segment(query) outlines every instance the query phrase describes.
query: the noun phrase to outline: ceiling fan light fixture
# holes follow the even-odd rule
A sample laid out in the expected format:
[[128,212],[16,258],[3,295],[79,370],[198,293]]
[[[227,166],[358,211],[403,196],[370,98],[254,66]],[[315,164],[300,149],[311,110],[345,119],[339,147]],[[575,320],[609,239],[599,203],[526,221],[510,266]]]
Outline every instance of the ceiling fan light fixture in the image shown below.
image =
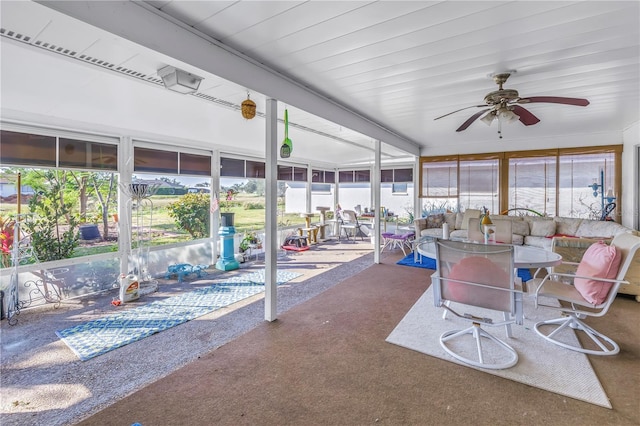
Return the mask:
[[512,111],[506,108],[501,108],[498,114],[498,118],[501,122],[506,123],[511,123],[518,120],[519,116]]
[[172,66],[167,66],[158,70],[158,74],[161,78],[165,87],[170,90],[185,94],[193,93],[197,91],[203,78],[176,68]]
[[480,119],[480,121],[484,122],[486,125],[490,126],[493,121],[496,117],[495,111],[489,111],[485,116]]

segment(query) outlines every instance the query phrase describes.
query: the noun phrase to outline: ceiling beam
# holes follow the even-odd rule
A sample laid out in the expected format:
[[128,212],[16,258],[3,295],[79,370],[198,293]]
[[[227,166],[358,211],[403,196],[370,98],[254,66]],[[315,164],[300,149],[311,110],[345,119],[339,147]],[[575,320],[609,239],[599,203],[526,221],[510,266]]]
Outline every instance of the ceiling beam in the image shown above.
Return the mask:
[[143,2],[119,1],[66,1],[36,0],[40,4],[159,53],[291,105],[295,106],[308,112],[386,143],[413,155],[420,155],[419,144],[372,120],[280,73],[170,17],[162,12]]

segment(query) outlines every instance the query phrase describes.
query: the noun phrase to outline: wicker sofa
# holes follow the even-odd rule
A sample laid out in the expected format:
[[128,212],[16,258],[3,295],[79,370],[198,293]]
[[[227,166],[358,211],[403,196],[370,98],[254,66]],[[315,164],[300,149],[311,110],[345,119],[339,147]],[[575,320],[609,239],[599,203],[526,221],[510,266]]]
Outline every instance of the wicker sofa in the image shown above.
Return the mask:
[[[506,220],[512,221],[512,232],[513,244],[533,246],[550,250],[562,247],[562,254],[565,259],[579,262],[584,252],[589,245],[596,241],[604,240],[608,242],[619,233],[629,232],[638,234],[638,232],[623,226],[615,222],[562,217],[518,216],[490,215],[491,221]],[[444,223],[448,223],[451,239],[466,239],[469,218],[476,218],[481,216],[481,210],[468,209],[463,213],[449,213],[433,214],[426,217],[414,220],[416,239],[425,235],[437,237],[442,237],[443,233],[442,227]],[[634,262],[630,268],[626,278],[631,284],[622,286],[619,292],[634,295],[640,303],[640,255]]]

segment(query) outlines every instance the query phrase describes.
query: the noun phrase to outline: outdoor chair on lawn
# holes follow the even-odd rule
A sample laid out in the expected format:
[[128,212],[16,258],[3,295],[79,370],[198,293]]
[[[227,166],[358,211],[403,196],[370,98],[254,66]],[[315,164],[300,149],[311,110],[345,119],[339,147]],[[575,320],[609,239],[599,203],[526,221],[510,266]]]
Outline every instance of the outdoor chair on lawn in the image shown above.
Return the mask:
[[[514,366],[518,360],[518,354],[511,346],[484,330],[482,326],[491,327],[505,327],[507,337],[512,337],[511,324],[515,323],[521,325],[523,320],[521,283],[516,283],[514,268],[514,247],[510,245],[488,245],[446,240],[438,240],[436,244],[436,258],[437,272],[432,275],[432,283],[435,306],[443,308],[458,318],[473,323],[470,327],[460,330],[450,330],[440,335],[440,344],[445,351],[458,360],[473,366],[490,369],[504,369]],[[495,321],[489,317],[491,311],[502,312],[503,319]]]
[[[619,345],[610,338],[597,331],[581,320],[589,316],[600,317],[607,313],[617,294],[620,285],[627,283],[624,279],[630,266],[636,256],[640,256],[640,238],[630,233],[616,235],[609,246],[603,242],[594,243],[588,248],[574,273],[559,273],[557,268],[538,284],[534,294],[536,307],[541,306],[560,312],[562,317],[535,323],[535,329],[538,334],[550,342],[565,348],[583,353],[595,355],[613,355],[619,353]],[[582,332],[592,340],[593,344],[586,348],[576,345],[573,331]],[[551,303],[544,298],[551,298],[561,304]]]

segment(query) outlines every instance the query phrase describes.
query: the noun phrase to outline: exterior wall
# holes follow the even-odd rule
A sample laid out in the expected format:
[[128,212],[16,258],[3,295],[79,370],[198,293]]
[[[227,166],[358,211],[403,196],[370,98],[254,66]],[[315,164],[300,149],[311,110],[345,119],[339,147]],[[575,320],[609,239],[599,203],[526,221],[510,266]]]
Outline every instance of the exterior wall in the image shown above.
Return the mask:
[[[407,195],[396,195],[392,194],[392,184],[381,184],[381,205],[387,209],[393,212],[400,217],[408,217],[407,211],[413,211],[413,204],[414,190],[412,184],[408,184]],[[340,186],[339,191],[340,200],[349,200],[340,202],[342,208],[352,210],[355,206],[359,204],[364,212],[365,207],[371,208],[371,191],[369,183],[361,186]],[[298,213],[306,210],[306,186],[293,184],[287,188],[285,196],[286,213]],[[333,193],[331,194],[314,194],[314,202],[311,208],[315,210],[315,206],[327,206],[334,210],[333,199]]]

